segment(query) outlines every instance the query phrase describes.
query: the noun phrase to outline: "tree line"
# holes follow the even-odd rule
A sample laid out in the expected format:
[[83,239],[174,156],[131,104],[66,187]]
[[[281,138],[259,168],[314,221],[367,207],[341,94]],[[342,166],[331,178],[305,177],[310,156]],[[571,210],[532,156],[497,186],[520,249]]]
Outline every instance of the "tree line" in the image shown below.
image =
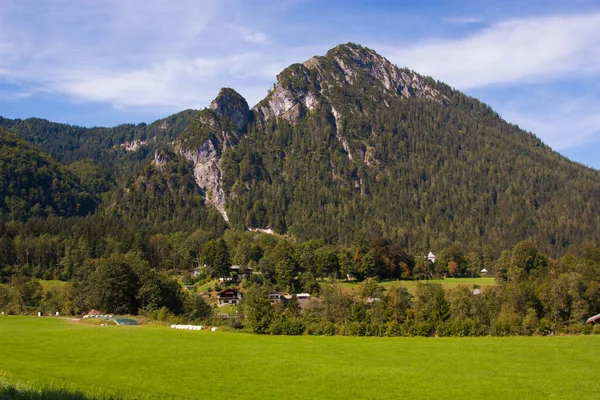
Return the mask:
[[[144,249],[126,248],[114,238],[104,242],[104,253],[94,257],[83,241],[63,253],[44,257],[38,251],[60,251],[60,241],[47,247],[22,243],[20,261],[56,263],[51,270],[59,276],[43,275],[41,265],[16,265],[3,269],[3,283],[0,287],[0,308],[10,313],[57,312],[76,315],[93,308],[112,313],[142,315],[165,321],[223,324],[259,333],[280,334],[406,335],[485,335],[548,334],[556,332],[590,332],[591,327],[584,325],[585,319],[600,312],[600,249],[588,242],[579,255],[569,254],[559,259],[548,258],[530,241],[521,242],[495,259],[487,260],[479,254],[465,252],[458,244],[443,249],[434,263],[422,255],[410,255],[386,239],[341,248],[316,241],[300,242],[263,233],[227,231],[219,237],[198,229],[191,235],[151,235]],[[496,275],[497,285],[474,290],[466,285],[446,290],[438,283],[428,283],[427,279],[454,276],[477,276],[482,265]],[[223,320],[214,305],[215,292],[232,285],[243,292],[243,300],[238,317]],[[290,294],[309,292],[314,299],[303,309],[294,296],[287,305],[270,303],[269,294],[275,290]],[[183,290],[182,285],[211,283],[212,296]],[[43,289],[37,277],[62,278],[68,277],[66,284]],[[402,280],[421,280],[413,294],[402,286]],[[339,283],[350,279],[360,282],[353,291]],[[399,282],[387,291],[378,282],[391,280]],[[214,278],[226,278],[219,285]]]

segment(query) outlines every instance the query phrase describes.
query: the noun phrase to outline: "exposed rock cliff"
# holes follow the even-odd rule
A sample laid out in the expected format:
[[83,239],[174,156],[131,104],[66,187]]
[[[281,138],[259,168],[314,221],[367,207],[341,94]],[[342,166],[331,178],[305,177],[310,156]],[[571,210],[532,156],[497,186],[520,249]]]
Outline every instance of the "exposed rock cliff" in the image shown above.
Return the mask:
[[222,118],[228,118],[237,128],[238,132],[242,133],[246,131],[249,118],[249,107],[247,102],[241,95],[231,88],[222,88],[216,98],[210,104],[209,108]]
[[239,135],[246,131],[249,118],[249,108],[245,99],[231,88],[223,88],[219,93],[217,97],[211,104],[209,108],[199,112],[197,120],[185,129],[175,143],[176,150],[194,165],[194,173],[195,181],[205,194],[207,203],[215,207],[227,222],[229,219],[225,209],[225,204],[227,197],[222,184],[221,156],[226,149],[239,143]]

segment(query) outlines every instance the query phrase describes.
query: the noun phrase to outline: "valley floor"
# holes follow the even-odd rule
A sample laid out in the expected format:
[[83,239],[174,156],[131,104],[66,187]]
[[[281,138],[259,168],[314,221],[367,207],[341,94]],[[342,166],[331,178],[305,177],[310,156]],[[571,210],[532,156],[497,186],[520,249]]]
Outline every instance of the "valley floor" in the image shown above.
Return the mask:
[[452,399],[475,398],[498,399],[517,398],[538,399],[597,399],[600,395],[600,365],[593,349],[600,347],[600,336],[443,338],[384,338],[264,336],[229,332],[183,331],[154,326],[132,327],[111,326],[103,327],[74,324],[64,319],[0,316],[0,375],[6,379],[78,390],[88,393],[116,393],[125,398],[288,398],[369,398]]

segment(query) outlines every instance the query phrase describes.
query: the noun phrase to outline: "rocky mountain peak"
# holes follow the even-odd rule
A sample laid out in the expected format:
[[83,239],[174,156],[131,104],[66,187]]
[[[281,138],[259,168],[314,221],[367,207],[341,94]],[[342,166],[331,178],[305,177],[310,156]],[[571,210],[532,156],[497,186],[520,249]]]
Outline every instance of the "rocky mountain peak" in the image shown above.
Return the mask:
[[405,98],[419,98],[444,104],[448,99],[435,88],[435,84],[429,79],[422,77],[416,73],[407,69],[401,69],[373,50],[353,43],[346,43],[329,50],[325,56],[315,56],[301,64],[293,64],[278,75],[276,84],[268,96],[253,109],[259,119],[265,120],[271,117],[282,117],[293,123],[315,107],[323,96],[334,106],[329,97],[330,92],[345,87],[375,88],[386,96]]
[[407,69],[400,69],[390,61],[373,50],[353,43],[346,43],[335,47],[329,51],[324,58],[337,67],[343,72],[343,77],[346,82],[351,84],[360,79],[372,80],[372,83],[381,85],[383,90],[386,94],[408,98],[415,97],[444,104],[447,99],[424,78],[418,74]]
[[231,88],[222,88],[216,98],[211,103],[209,107],[212,110],[220,117],[229,119],[237,127],[239,132],[244,132],[246,131],[249,118],[249,107],[247,101],[241,95]]

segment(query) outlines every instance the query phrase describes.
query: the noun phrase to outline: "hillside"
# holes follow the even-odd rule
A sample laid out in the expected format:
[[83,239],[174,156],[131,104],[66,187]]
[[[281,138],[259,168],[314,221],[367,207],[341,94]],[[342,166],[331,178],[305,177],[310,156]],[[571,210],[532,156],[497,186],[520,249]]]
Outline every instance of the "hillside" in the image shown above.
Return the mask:
[[[113,128],[78,128],[35,119],[21,121],[0,119],[0,124],[66,163],[90,159],[106,173],[110,182],[98,191],[107,191],[116,179],[118,186],[107,199],[101,210],[161,223],[172,218],[181,220],[180,227],[193,225],[221,232],[226,223],[234,229],[267,228],[305,240],[316,238],[332,244],[346,244],[384,237],[414,252],[460,243],[469,248],[498,254],[523,239],[532,239],[548,254],[557,256],[587,240],[600,241],[600,172],[565,159],[534,136],[505,121],[484,104],[432,79],[397,67],[372,50],[353,44],[342,45],[300,64],[294,64],[282,71],[268,96],[251,109],[243,98],[232,89],[223,89],[209,108],[201,111],[189,110],[148,125],[124,125]],[[194,214],[187,225],[181,215]],[[198,188],[189,187],[192,178]]]
[[233,227],[271,228],[304,239],[321,238],[334,243],[347,243],[364,238],[387,237],[407,248],[415,249],[440,248],[457,241],[473,249],[488,245],[506,249],[521,239],[530,238],[551,254],[560,254],[570,245],[589,239],[598,240],[600,177],[599,172],[572,162],[556,153],[534,136],[503,120],[487,106],[445,85],[405,69],[399,69],[373,51],[352,44],[335,47],[323,57],[315,57],[302,64],[294,64],[281,73],[272,92],[252,110],[250,128],[237,147],[224,152],[221,162],[227,214]]
[[88,192],[75,174],[46,154],[42,153],[37,148],[0,128],[0,219],[20,220],[53,216],[69,217],[86,215],[94,211],[100,199],[93,194]]

